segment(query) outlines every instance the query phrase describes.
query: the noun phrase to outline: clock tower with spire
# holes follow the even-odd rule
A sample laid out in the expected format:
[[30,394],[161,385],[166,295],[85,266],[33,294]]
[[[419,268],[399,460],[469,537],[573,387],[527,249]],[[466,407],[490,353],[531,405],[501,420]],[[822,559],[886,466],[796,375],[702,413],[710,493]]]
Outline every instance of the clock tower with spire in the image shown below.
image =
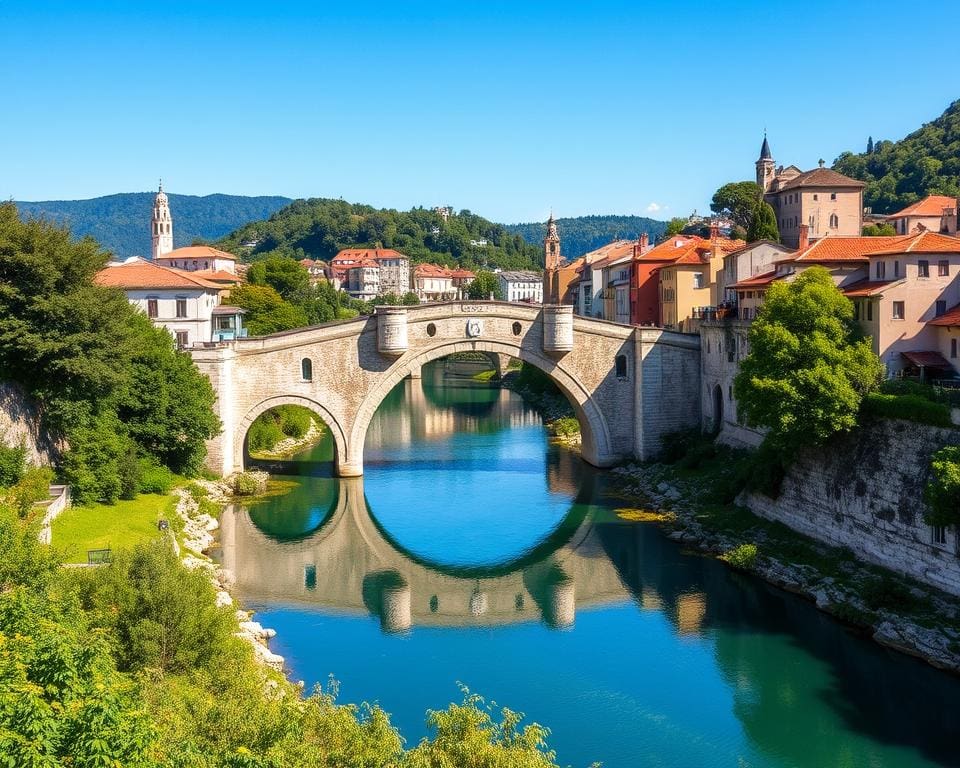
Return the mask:
[[171,252],[173,248],[172,220],[167,197],[163,190],[161,180],[155,200],[151,225],[152,243],[152,257],[154,261],[159,257]]

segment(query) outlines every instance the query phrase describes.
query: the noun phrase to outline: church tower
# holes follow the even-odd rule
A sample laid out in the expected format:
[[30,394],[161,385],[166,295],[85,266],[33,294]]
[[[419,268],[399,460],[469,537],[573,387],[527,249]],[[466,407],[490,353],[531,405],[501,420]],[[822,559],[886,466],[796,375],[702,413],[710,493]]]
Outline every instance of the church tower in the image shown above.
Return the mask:
[[163,191],[161,182],[155,200],[151,225],[152,241],[152,257],[155,261],[159,257],[171,252],[173,248],[172,220],[167,197]]
[[561,257],[560,240],[552,211],[547,224],[547,234],[544,241],[545,269],[549,270],[559,268]]
[[759,158],[756,162],[756,183],[764,193],[768,192],[775,176],[775,164],[765,132]]

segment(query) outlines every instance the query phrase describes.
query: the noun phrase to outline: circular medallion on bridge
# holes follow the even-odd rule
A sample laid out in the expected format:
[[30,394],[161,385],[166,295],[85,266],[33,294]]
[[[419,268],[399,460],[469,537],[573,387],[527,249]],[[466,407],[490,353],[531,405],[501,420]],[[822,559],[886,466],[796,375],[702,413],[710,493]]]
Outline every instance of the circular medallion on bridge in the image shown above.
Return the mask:
[[478,338],[482,333],[482,320],[473,318],[468,320],[466,328],[466,333],[469,338]]

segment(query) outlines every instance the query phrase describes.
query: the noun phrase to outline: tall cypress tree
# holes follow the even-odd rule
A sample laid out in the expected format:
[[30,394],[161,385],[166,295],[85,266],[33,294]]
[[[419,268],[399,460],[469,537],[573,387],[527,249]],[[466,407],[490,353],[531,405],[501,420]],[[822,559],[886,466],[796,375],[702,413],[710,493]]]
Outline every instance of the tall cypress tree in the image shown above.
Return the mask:
[[755,209],[753,219],[747,233],[747,242],[755,242],[759,240],[770,240],[779,243],[780,237],[774,210],[767,202],[760,200]]
[[868,139],[866,154],[873,154],[874,150],[874,141],[871,135]]

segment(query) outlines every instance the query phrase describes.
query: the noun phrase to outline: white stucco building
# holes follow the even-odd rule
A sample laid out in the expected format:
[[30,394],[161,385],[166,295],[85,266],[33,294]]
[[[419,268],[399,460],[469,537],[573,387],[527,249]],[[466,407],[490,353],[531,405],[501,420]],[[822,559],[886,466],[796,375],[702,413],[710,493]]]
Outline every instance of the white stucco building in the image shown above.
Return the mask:
[[543,295],[543,278],[539,273],[528,271],[502,271],[497,273],[503,300],[513,302],[542,303]]

